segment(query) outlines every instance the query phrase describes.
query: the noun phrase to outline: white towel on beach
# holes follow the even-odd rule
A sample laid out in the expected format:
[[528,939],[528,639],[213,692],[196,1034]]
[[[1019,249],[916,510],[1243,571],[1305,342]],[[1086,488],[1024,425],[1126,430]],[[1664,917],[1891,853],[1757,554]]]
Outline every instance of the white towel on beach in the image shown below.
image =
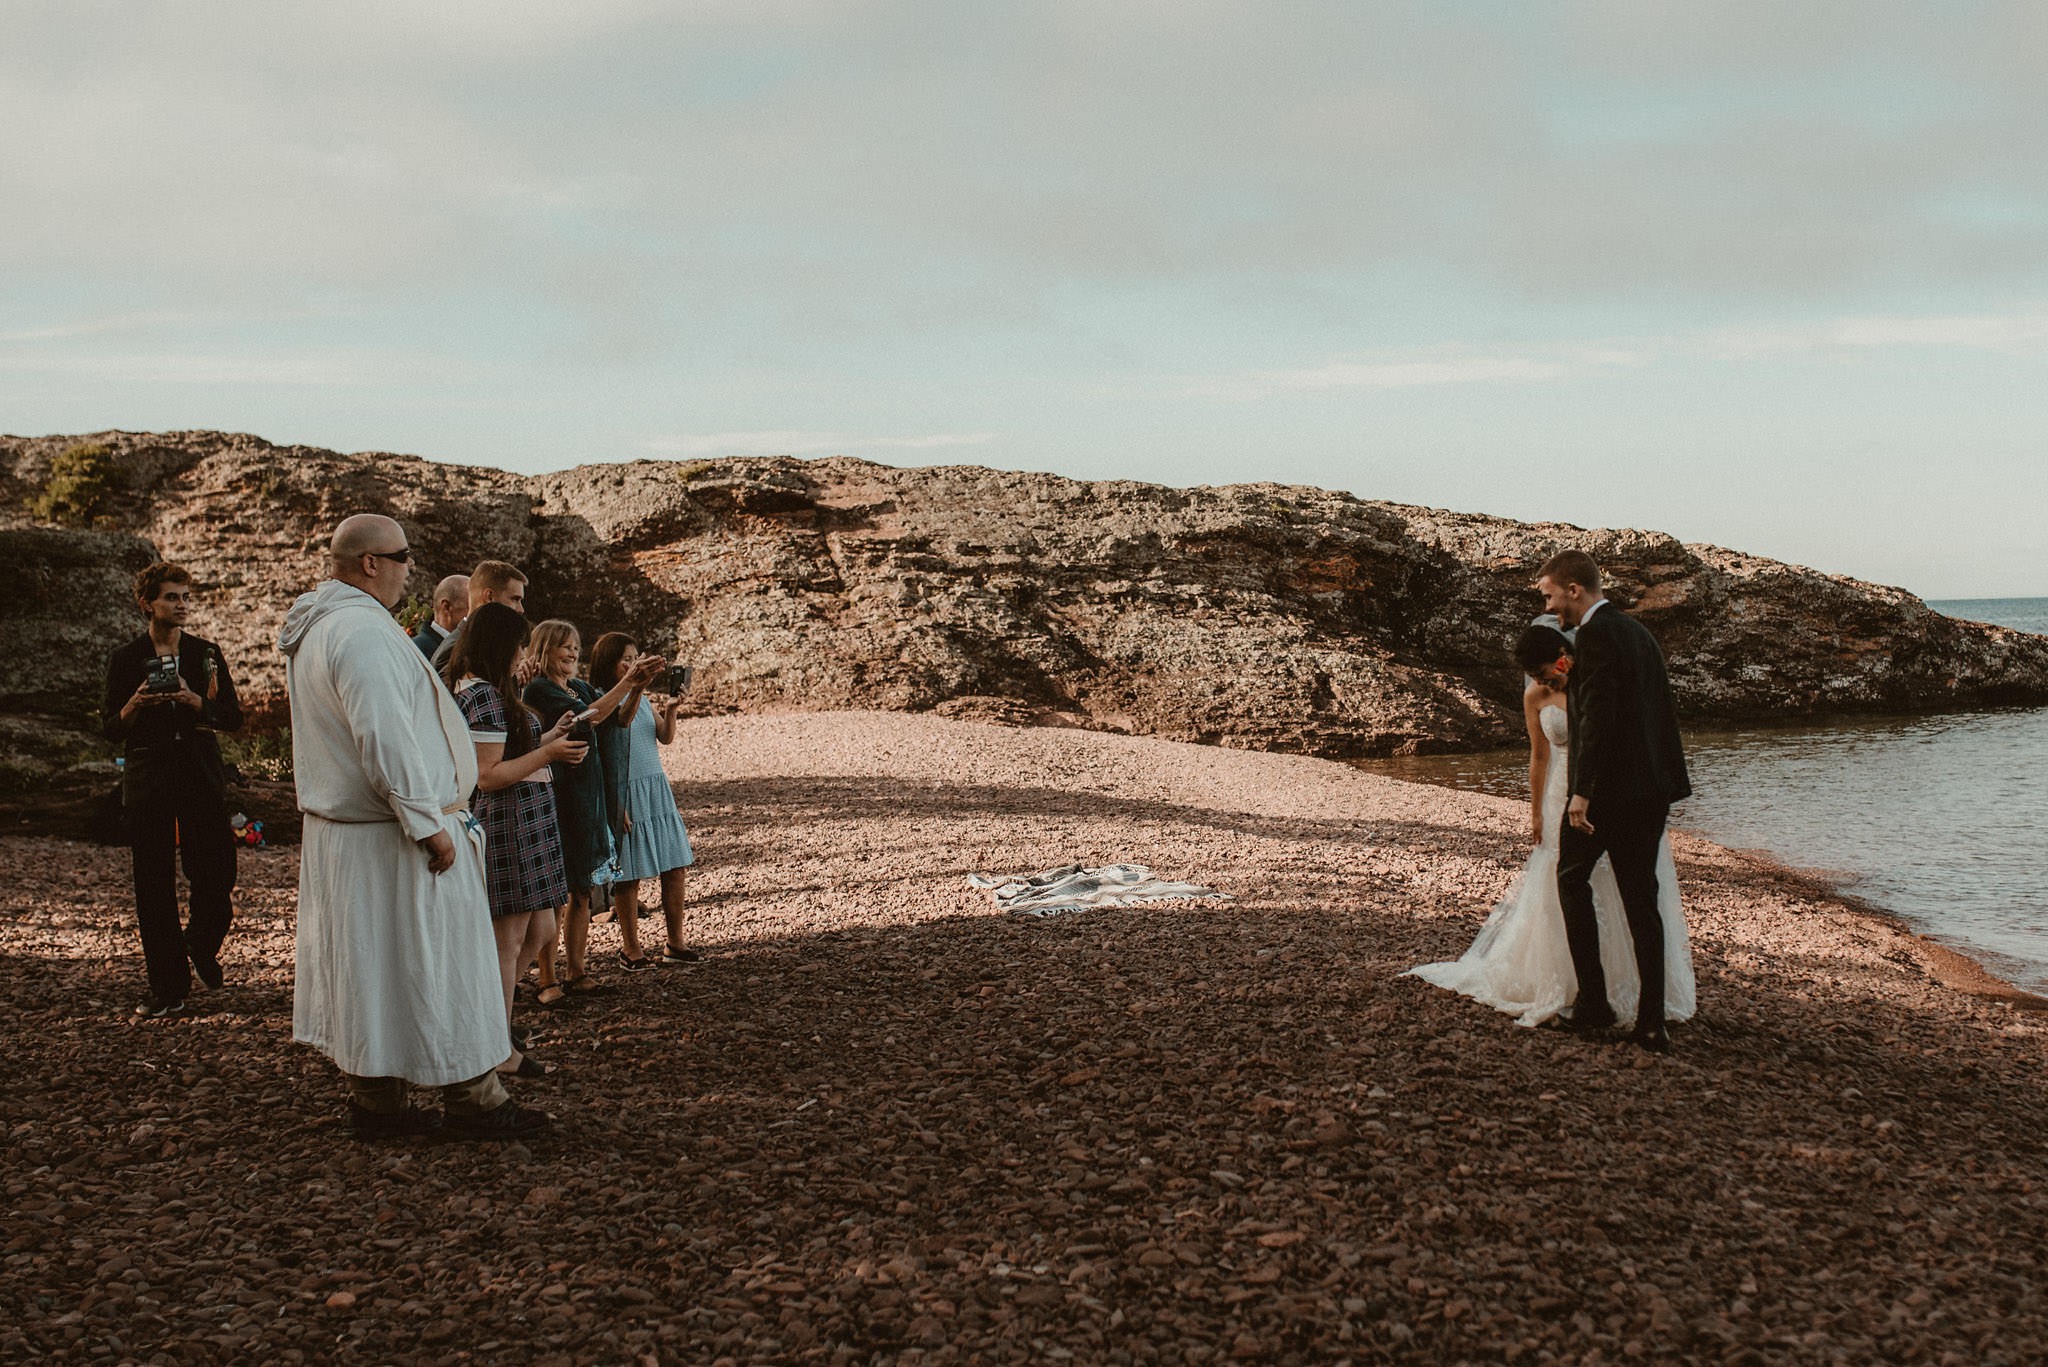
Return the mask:
[[990,890],[998,908],[1016,916],[1043,918],[1092,907],[1166,900],[1230,900],[1229,895],[1201,885],[1156,879],[1149,867],[1135,864],[1115,864],[1098,867],[1068,865],[1031,874],[1009,875],[974,873],[967,876],[970,886]]

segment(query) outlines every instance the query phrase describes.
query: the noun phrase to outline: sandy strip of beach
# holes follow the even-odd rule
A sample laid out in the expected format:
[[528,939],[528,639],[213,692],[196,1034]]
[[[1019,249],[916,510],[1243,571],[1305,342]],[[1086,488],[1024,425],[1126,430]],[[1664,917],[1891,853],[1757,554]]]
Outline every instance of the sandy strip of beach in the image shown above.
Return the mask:
[[[16,837],[0,842],[12,876],[0,901],[0,997],[10,1009],[0,1356],[10,1360],[692,1362],[2035,1362],[2048,1335],[2046,1019],[1924,941],[1761,859],[1678,838],[1702,1007],[1666,1058],[1535,1030],[1397,973],[1460,951],[1526,856],[1522,803],[1394,782],[1325,761],[1086,733],[858,712],[704,719],[686,723],[666,759],[698,851],[688,922],[705,964],[632,976],[611,969],[616,931],[600,927],[598,969],[617,992],[549,1025],[556,1076],[518,1086],[561,1123],[533,1146],[362,1146],[344,1136],[332,1069],[289,1041],[295,850],[245,854],[227,986],[192,1020],[141,1026],[125,1014],[143,990],[122,849]],[[1232,892],[1235,900],[1104,909],[1033,922],[1000,916],[966,874],[1125,861]]]

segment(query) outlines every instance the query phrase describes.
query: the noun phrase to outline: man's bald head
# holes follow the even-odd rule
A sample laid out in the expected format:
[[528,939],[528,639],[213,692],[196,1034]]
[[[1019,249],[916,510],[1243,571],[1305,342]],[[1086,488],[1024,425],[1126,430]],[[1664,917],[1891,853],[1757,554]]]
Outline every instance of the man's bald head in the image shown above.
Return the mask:
[[330,542],[330,553],[338,568],[344,562],[352,562],[365,555],[382,551],[390,551],[405,545],[405,535],[397,522],[389,517],[373,514],[357,514],[344,519],[335,529]]
[[449,631],[467,615],[470,577],[462,574],[448,575],[436,586],[433,596],[433,610],[435,623],[443,631]]
[[357,514],[341,521],[329,542],[333,578],[370,594],[389,609],[400,601],[410,569],[410,549],[403,528],[392,518],[373,514]]

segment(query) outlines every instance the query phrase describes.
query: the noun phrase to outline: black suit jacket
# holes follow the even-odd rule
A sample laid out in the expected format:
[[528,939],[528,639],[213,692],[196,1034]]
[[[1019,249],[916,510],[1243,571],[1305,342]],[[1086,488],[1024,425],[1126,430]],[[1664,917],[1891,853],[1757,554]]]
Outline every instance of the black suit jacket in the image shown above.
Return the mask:
[[165,796],[185,785],[196,783],[217,797],[225,793],[226,775],[214,733],[239,730],[244,716],[225,658],[217,645],[187,632],[180,632],[179,673],[204,702],[199,712],[175,703],[154,703],[139,708],[131,722],[123,723],[119,712],[141,684],[156,651],[147,633],[114,650],[110,655],[103,712],[103,734],[125,744],[124,799],[130,806],[150,798]]
[[448,634],[441,631],[430,615],[410,637],[426,658],[431,662],[440,645],[448,638]]
[[1592,814],[1605,809],[1667,807],[1691,794],[1675,708],[1662,651],[1646,627],[1609,602],[1579,626],[1566,688],[1571,731],[1568,771],[1571,795],[1587,797]]
[[432,651],[429,656],[430,662],[436,674],[441,675],[466,625],[466,616],[455,628],[446,635]]

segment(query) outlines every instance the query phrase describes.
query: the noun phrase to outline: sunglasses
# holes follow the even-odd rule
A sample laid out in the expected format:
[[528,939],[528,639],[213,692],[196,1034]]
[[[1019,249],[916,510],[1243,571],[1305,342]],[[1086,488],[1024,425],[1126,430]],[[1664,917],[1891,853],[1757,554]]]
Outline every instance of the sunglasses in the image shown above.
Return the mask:
[[411,548],[406,547],[394,552],[367,552],[371,557],[386,559],[401,563],[409,563],[413,554]]

